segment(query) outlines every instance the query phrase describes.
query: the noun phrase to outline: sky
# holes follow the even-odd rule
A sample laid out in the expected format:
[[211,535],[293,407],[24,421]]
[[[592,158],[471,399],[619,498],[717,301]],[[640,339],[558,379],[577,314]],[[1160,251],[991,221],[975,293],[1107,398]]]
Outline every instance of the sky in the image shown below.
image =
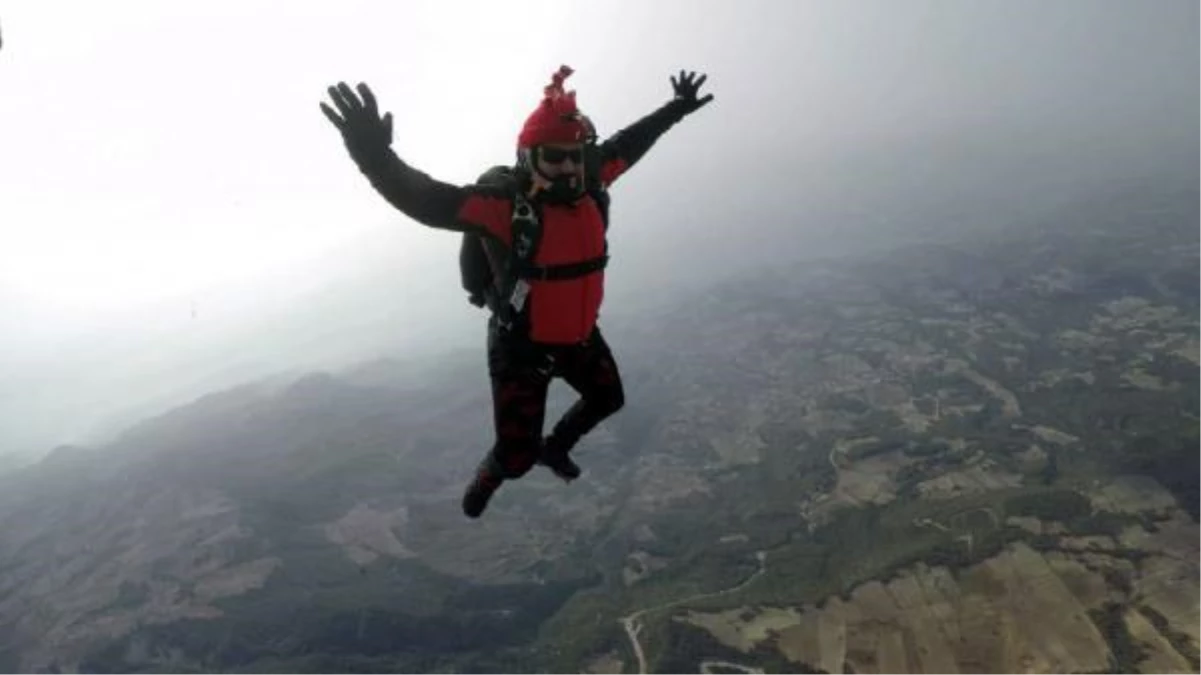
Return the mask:
[[615,188],[608,311],[619,313],[750,269],[813,255],[842,255],[972,227],[998,226],[1118,182],[1195,175],[1198,150],[1198,4],[1185,1],[1025,0],[935,1],[521,2],[451,1],[286,3],[251,0],[65,2],[53,0],[0,0],[0,447],[0,453],[40,453],[59,443],[95,441],[118,424],[219,387],[278,371],[322,368],[390,354],[432,359],[446,351],[482,349],[482,318],[458,289],[457,235],[426,229],[397,213],[370,189],[318,107],[328,84],[367,81],[394,118],[394,149],[416,167],[450,183],[468,183],[488,165],[511,162],[517,130],[560,63],[576,68],[569,84],[604,136],[650,112],[671,97],[669,77],[683,68],[706,73],[715,102],[670,131]]

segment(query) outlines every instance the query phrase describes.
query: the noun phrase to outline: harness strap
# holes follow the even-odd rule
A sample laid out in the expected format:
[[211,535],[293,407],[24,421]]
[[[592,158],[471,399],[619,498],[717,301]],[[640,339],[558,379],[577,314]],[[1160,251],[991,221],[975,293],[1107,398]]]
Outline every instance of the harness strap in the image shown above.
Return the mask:
[[585,276],[604,269],[609,261],[609,257],[606,255],[579,262],[558,265],[540,266],[535,265],[521,266],[514,270],[514,274],[520,279],[544,281],[555,281],[566,280]]
[[[608,264],[608,243],[606,239],[604,255],[580,262],[560,265],[537,265],[533,263],[541,237],[541,224],[537,208],[525,194],[518,190],[514,195],[514,206],[512,214],[512,243],[504,277],[505,281],[496,295],[490,295],[487,299],[489,306],[493,308],[500,325],[507,330],[511,328],[525,316],[523,312],[530,289],[529,281],[558,281],[581,277],[603,270]],[[598,201],[607,231],[607,199],[603,205]]]

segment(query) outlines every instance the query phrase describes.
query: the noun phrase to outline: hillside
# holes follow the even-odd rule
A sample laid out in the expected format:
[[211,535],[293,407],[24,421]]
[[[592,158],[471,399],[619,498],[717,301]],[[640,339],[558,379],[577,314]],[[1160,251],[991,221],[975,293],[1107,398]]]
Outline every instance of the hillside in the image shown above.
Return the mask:
[[[1195,193],[1129,206],[1102,204],[1046,231],[912,248],[865,260],[773,269],[708,290],[649,325],[617,324],[608,331],[627,381],[628,407],[580,446],[584,477],[567,487],[542,470],[502,489],[481,521],[465,520],[457,505],[464,482],[490,441],[491,422],[482,358],[421,368],[385,363],[219,392],[131,428],[108,448],[59,448],[40,464],[0,477],[0,670],[126,672],[272,671],[875,672],[984,670],[1194,672],[1198,669],[1198,223]],[[555,412],[569,400],[556,384]]]

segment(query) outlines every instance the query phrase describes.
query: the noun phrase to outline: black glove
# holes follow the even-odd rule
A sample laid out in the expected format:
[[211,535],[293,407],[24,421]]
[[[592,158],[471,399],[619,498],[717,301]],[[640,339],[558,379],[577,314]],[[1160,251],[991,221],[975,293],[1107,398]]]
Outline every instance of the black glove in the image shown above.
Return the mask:
[[374,95],[366,84],[360,83],[357,88],[363,100],[360,100],[346,83],[340,82],[335,86],[328,87],[328,92],[338,112],[333,111],[325,102],[320,103],[321,110],[340,132],[352,159],[362,167],[369,167],[387,155],[392,137],[392,116],[390,112],[380,117]]
[[672,75],[671,80],[675,96],[674,100],[684,115],[691,114],[714,99],[713,94],[709,94],[699,99],[697,97],[699,88],[707,80],[707,75],[702,75],[697,80],[695,72],[686,73],[682,69],[677,77]]

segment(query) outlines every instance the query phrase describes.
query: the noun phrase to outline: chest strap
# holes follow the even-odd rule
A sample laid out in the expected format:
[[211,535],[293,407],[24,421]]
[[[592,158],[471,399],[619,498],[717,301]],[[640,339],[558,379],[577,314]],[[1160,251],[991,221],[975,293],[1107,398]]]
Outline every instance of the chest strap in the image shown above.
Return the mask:
[[551,281],[567,280],[582,277],[605,269],[609,259],[608,254],[599,257],[575,263],[556,265],[519,265],[514,271],[516,277],[524,280]]

